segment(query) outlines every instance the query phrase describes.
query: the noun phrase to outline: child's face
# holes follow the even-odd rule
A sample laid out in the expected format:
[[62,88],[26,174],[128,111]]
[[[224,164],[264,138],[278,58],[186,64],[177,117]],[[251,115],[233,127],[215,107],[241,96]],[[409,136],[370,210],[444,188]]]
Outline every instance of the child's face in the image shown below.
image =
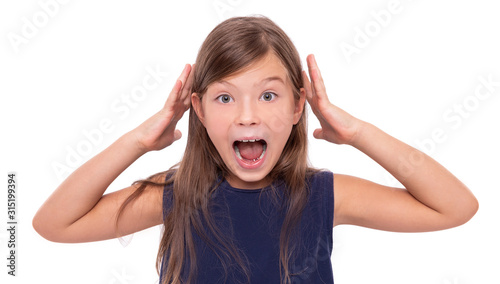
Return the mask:
[[192,104],[200,119],[206,128],[209,136],[226,165],[231,172],[227,179],[233,187],[248,189],[260,188],[269,185],[270,181],[266,178],[277,162],[291,133],[292,126],[299,121],[303,109],[305,93],[301,88],[301,99],[295,101],[292,90],[292,85],[288,78],[286,69],[275,55],[271,54],[263,59],[253,64],[245,70],[208,86],[207,91],[201,100],[193,93]]

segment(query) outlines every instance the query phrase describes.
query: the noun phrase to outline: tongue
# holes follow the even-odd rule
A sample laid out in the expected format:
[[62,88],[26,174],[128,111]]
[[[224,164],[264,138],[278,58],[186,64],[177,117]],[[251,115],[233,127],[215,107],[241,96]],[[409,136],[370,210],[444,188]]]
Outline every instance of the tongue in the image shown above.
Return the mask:
[[237,146],[239,150],[241,157],[248,160],[253,160],[259,158],[263,151],[263,146],[261,142],[239,142]]

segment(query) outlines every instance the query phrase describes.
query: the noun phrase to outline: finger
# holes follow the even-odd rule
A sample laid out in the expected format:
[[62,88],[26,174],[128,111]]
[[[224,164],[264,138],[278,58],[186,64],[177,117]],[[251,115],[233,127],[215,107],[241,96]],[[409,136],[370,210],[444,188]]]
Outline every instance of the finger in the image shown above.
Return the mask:
[[311,84],[307,75],[306,71],[303,70],[302,73],[304,85],[304,88],[306,92],[306,98],[307,100],[311,105],[312,101],[313,93],[312,89]]
[[181,81],[183,86],[184,86],[186,82],[191,71],[191,66],[190,64],[186,64],[181,74],[178,79],[179,80]]
[[182,99],[185,106],[190,106],[191,100],[192,88],[192,84],[194,80],[194,72],[195,64],[193,64],[190,71],[189,75],[185,84],[182,89],[182,93],[180,97],[180,99]]
[[308,69],[312,84],[312,89],[317,96],[322,99],[327,99],[326,89],[324,85],[324,82],[322,77],[318,66],[314,56],[313,54],[310,54],[307,58]]
[[182,134],[180,130],[176,129],[174,132],[174,141],[175,141],[179,140],[182,136]]
[[167,102],[172,99],[177,97],[177,96],[180,92],[182,88],[182,81],[178,79],[177,79],[171,91],[167,100]]
[[174,102],[179,99],[179,97],[182,91],[184,84],[185,86],[184,82],[186,82],[191,69],[191,66],[188,64],[186,64],[181,74],[176,81],[166,101],[164,106],[166,107],[169,103]]
[[315,129],[313,133],[313,136],[317,139],[324,139],[323,130],[320,128],[316,129]]
[[306,59],[310,76],[312,81],[319,79],[321,76],[320,71],[314,56],[313,54],[309,54]]
[[316,116],[318,116],[317,107],[317,101],[314,100],[315,92],[313,89],[306,72],[304,71],[302,71],[304,84],[304,88],[306,92],[306,98],[313,112]]
[[185,75],[186,76],[182,78],[185,79],[183,82],[182,92],[183,91],[187,90],[185,89],[191,88],[192,80],[194,72],[192,72],[193,70],[192,66],[188,64],[186,66],[187,70],[188,69]]

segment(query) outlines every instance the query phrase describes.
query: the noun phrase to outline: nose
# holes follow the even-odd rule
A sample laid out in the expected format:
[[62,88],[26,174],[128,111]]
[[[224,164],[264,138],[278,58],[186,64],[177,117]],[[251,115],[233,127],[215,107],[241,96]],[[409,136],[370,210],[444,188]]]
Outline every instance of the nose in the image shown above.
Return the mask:
[[237,117],[235,122],[239,125],[246,126],[251,126],[260,124],[261,121],[259,111],[255,102],[244,101],[239,105]]

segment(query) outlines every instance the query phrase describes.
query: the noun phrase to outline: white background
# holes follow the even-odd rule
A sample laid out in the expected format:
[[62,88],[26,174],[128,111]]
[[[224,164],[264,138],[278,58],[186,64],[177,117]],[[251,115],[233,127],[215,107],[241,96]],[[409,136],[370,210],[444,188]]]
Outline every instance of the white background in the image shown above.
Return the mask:
[[[470,222],[458,228],[433,233],[399,234],[347,226],[334,229],[333,267],[336,284],[377,283],[424,283],[435,284],[500,283],[500,275],[496,272],[500,264],[499,202],[500,118],[500,28],[499,6],[496,1],[388,1],[262,1],[238,0],[178,1],[60,1],[3,1],[0,5],[0,123],[1,179],[0,210],[4,224],[0,232],[0,283],[156,283],[155,259],[160,233],[159,227],[136,233],[126,246],[115,240],[84,244],[59,244],[46,241],[32,229],[31,220],[37,209],[62,180],[53,165],[68,165],[67,173],[91,157],[159,110],[185,63],[194,63],[198,48],[208,33],[221,21],[232,16],[262,14],[271,18],[289,34],[304,60],[307,54],[314,53],[320,66],[331,101],[357,117],[372,123],[394,136],[428,153],[461,179],[479,199],[481,209]],[[311,135],[310,161],[314,166],[361,177],[394,186],[394,181],[375,163],[355,149],[315,140]],[[125,187],[136,180],[164,170],[179,161],[185,145],[185,137],[163,151],[145,154],[111,185],[109,192]],[[6,183],[8,171],[16,171],[18,178],[18,277],[7,276]],[[169,74],[161,76],[156,87],[131,102],[135,105],[125,107],[124,98],[139,90],[150,68]],[[488,97],[475,98],[475,91],[481,84],[481,77],[496,82]],[[108,121],[110,130],[100,136],[95,134],[102,120]],[[319,124],[311,113],[309,127],[311,133]],[[346,56],[341,47],[349,45],[357,52]],[[187,135],[187,115],[178,126]],[[95,133],[93,141],[83,133]]]

